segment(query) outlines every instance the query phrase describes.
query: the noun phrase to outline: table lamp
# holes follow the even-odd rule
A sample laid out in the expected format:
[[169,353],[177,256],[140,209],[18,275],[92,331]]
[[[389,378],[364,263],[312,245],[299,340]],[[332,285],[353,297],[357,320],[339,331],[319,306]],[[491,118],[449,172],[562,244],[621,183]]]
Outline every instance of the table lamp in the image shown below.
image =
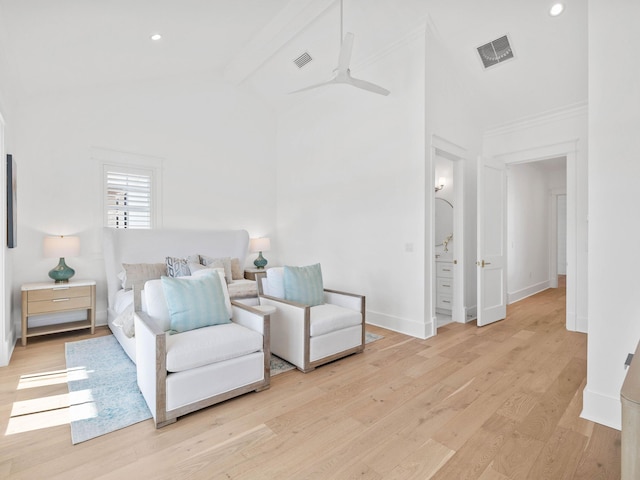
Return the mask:
[[250,240],[250,251],[253,253],[259,252],[258,257],[254,261],[254,265],[259,269],[264,269],[268,262],[262,255],[262,251],[269,251],[270,247],[270,238],[254,238]]
[[73,257],[79,255],[80,246],[79,237],[73,236],[47,236],[44,240],[44,256],[50,258],[59,258],[59,262],[57,266],[50,270],[48,274],[56,283],[68,283],[69,279],[76,273],[73,269],[66,265],[65,261],[65,257]]

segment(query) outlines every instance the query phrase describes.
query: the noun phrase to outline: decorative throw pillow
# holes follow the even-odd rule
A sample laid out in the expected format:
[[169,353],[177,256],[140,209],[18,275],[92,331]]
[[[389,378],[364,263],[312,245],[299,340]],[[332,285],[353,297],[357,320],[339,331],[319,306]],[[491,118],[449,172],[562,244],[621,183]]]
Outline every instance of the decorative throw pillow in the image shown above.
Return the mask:
[[216,267],[206,266],[201,265],[195,266],[197,264],[189,264],[193,276],[197,276],[205,274],[209,274],[212,272],[218,272],[221,274],[221,278],[225,280],[225,273],[224,268],[220,267]]
[[241,265],[240,264],[240,260],[237,258],[231,258],[231,265],[232,279],[235,280],[239,280],[244,279],[244,271]]
[[162,286],[170,316],[170,333],[178,333],[208,326],[230,323],[230,316],[226,306],[223,288],[219,274],[203,275],[199,278],[185,279],[166,277],[161,278]]
[[233,277],[231,269],[231,258],[227,257],[215,258],[204,255],[200,255],[200,263],[205,266],[208,266],[216,268],[224,268],[225,272],[225,279],[227,283],[232,281]]
[[124,334],[129,338],[133,338],[135,334],[134,323],[134,307],[132,303],[131,305],[127,306],[124,311],[117,316],[113,321],[113,325],[122,329]]
[[195,255],[196,256],[190,256],[186,258],[168,257],[167,256],[165,260],[167,272],[167,276],[172,277],[180,277],[192,275],[189,267],[189,263],[193,263],[199,261],[199,256]]
[[320,263],[308,266],[298,267],[284,266],[284,289],[285,299],[296,302],[312,306],[320,305],[324,303],[324,295],[321,268]]
[[131,289],[134,284],[137,285],[144,284],[147,280],[157,279],[166,274],[166,267],[165,263],[141,264],[130,264],[122,263],[125,273],[122,283],[124,289]]

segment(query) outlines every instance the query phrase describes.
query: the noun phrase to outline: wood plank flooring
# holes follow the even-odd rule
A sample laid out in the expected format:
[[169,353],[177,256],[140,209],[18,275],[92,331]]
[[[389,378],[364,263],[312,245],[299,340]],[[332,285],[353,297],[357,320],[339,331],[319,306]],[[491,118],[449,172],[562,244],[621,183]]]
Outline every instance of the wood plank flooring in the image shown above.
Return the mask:
[[[10,365],[0,370],[0,478],[47,479],[354,479],[470,479],[493,480],[516,479],[620,479],[620,432],[578,418],[586,379],[586,335],[566,331],[564,324],[565,289],[548,290],[508,307],[508,319],[480,329],[473,323],[442,326],[436,338],[421,340],[371,326],[367,329],[385,337],[367,346],[365,352],[325,365],[306,375],[294,370],[274,377],[269,390],[240,397],[182,418],[166,428],[155,430],[150,420],[77,445],[71,445],[63,342],[91,337],[83,334],[64,334],[30,340],[26,348],[17,345]],[[99,328],[96,335],[109,334],[107,328]]]

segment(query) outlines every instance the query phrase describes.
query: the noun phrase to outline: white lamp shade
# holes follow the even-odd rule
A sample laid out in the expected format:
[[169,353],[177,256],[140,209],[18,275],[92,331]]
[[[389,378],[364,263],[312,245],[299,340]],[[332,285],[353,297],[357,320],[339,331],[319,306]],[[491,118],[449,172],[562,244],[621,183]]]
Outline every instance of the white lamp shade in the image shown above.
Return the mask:
[[261,252],[265,252],[270,250],[270,238],[254,238],[250,240],[250,251],[253,253]]
[[437,186],[441,186],[441,187],[446,185],[446,178],[444,177],[440,177],[438,181]]
[[44,238],[44,253],[45,257],[59,258],[64,257],[74,257],[79,255],[80,247],[79,237],[73,236],[49,236]]

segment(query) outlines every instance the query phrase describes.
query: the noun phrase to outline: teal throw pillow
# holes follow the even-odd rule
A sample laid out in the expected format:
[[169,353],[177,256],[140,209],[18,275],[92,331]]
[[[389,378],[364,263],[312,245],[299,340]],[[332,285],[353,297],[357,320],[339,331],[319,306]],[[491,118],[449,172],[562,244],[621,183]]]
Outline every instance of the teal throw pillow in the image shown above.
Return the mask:
[[322,276],[320,263],[314,265],[299,267],[285,266],[283,278],[285,299],[296,302],[312,306],[320,305],[324,303],[324,297]]
[[161,277],[162,286],[170,315],[170,333],[178,333],[213,325],[230,323],[229,313],[226,306],[224,292],[219,275],[208,275],[189,279]]

